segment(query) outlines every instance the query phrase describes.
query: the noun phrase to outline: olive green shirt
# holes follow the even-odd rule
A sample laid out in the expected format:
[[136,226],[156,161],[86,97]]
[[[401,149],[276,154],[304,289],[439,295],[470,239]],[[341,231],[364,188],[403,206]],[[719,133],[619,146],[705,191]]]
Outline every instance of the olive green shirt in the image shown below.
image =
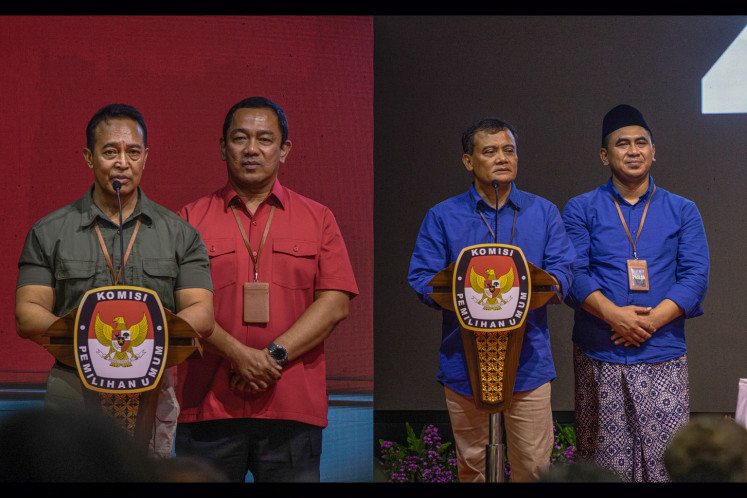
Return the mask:
[[[78,306],[84,294],[90,289],[114,285],[114,279],[107,263],[94,227],[94,220],[97,220],[115,273],[119,272],[121,257],[118,225],[114,223],[92,202],[92,186],[84,197],[40,219],[30,229],[20,258],[17,286],[40,285],[52,287],[55,291],[55,303],[53,313],[57,316],[62,316]],[[134,211],[123,224],[123,247],[126,252],[139,216],[142,222],[125,265],[124,281],[120,278],[119,284],[146,288],[157,292],[164,308],[176,313],[174,292],[181,289],[202,288],[212,291],[208,254],[197,230],[173,212],[149,200],[138,186],[138,201]]]

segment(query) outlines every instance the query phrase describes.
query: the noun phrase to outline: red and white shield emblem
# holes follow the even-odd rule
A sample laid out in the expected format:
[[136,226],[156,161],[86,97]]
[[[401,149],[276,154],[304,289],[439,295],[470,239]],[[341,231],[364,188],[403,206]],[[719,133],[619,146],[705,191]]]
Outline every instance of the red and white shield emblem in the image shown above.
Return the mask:
[[148,289],[129,286],[113,286],[93,289],[87,292],[82,299],[76,316],[74,342],[78,371],[85,388],[101,392],[136,393],[153,389],[158,383],[165,368],[168,342],[168,332],[165,314],[157,293]]
[[129,330],[124,330],[120,331],[114,330],[112,332],[112,346],[119,352],[127,351],[130,346],[130,341],[131,335]]
[[498,280],[485,280],[484,286],[485,288],[485,292],[488,293],[491,297],[495,297],[498,293],[499,285],[500,281]]
[[464,248],[456,262],[453,277],[453,292],[455,308],[462,327],[470,330],[481,331],[510,330],[521,326],[526,316],[531,292],[530,271],[521,249],[515,246],[499,244],[482,244]]

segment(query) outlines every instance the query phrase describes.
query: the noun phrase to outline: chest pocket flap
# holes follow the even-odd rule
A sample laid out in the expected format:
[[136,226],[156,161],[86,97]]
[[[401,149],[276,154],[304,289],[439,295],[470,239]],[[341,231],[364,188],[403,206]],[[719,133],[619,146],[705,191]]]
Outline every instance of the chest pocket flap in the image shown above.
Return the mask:
[[96,271],[96,265],[95,261],[79,261],[58,259],[55,263],[55,279],[59,280],[72,279],[87,279],[92,277]]
[[317,254],[317,246],[315,243],[307,241],[301,241],[289,239],[275,239],[273,242],[273,252],[282,253],[297,257],[315,257]]
[[210,258],[234,252],[236,251],[236,240],[228,238],[219,238],[217,239],[205,239],[204,241],[208,254]]
[[176,278],[178,274],[178,267],[175,260],[172,258],[143,258],[143,269],[146,275],[157,278]]
[[205,238],[204,241],[210,260],[210,270],[215,294],[221,294],[221,289],[228,288],[230,293],[230,286],[235,284],[238,278],[237,241],[232,238]]
[[294,289],[312,289],[314,284],[317,268],[317,258],[318,252],[316,243],[308,241],[302,241],[290,239],[274,239],[273,244],[273,281],[284,287]]

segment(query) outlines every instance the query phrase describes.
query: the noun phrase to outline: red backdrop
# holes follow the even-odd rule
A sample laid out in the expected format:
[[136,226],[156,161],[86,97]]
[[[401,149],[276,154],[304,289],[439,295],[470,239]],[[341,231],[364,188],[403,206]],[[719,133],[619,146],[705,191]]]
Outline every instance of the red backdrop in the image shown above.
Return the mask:
[[280,179],[285,185],[330,207],[335,213],[348,246],[361,293],[352,303],[349,318],[336,329],[327,344],[330,390],[372,390],[373,366],[373,22],[370,17],[222,16],[169,17],[141,16],[89,16],[0,17],[0,111],[0,149],[3,159],[0,169],[6,182],[0,201],[0,227],[4,242],[0,257],[0,384],[43,382],[53,359],[42,347],[18,337],[15,331],[14,304],[17,261],[28,229],[36,219],[82,196],[92,182],[91,172],[83,161],[85,127],[92,114],[104,105],[116,102],[131,104],[143,112],[148,128],[149,159],[141,185],[150,198],[172,210],[225,184],[225,164],[220,161],[218,142],[226,112],[234,103],[248,96],[263,95],[279,103],[287,112],[293,148],[288,160],[281,166]]

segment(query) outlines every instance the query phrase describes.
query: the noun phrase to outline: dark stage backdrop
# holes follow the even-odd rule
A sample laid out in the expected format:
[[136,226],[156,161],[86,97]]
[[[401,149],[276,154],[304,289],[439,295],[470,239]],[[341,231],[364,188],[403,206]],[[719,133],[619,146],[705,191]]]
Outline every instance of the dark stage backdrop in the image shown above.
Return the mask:
[[[735,41],[747,24],[747,17],[629,17],[625,16],[427,17],[375,17],[375,257],[375,410],[445,410],[442,388],[436,382],[441,315],[422,304],[407,284],[408,261],[423,217],[430,206],[468,189],[471,177],[461,163],[460,133],[471,123],[485,116],[501,117],[518,126],[519,188],[547,197],[562,210],[568,199],[605,183],[610,175],[599,159],[602,116],[615,105],[626,102],[642,110],[656,138],[656,160],[651,172],[658,185],[696,202],[704,219],[711,255],[710,287],[704,304],[705,314],[686,323],[691,385],[691,409],[696,412],[735,412],[739,377],[747,377],[747,341],[744,301],[747,154],[747,113],[701,114],[701,80],[732,43],[742,50],[737,70],[728,80],[746,90],[745,40]],[[553,409],[560,411],[573,410],[572,311],[563,304],[549,309],[553,351],[558,376],[553,385]]]
[[337,218],[350,253],[361,294],[352,301],[349,318],[338,327],[327,343],[329,390],[372,392],[373,371],[373,276],[373,20],[369,17],[307,17],[141,16],[85,17],[30,16],[26,17],[0,17],[0,147],[5,191],[0,198],[0,229],[4,240],[0,257],[0,384],[43,382],[54,359],[41,347],[16,335],[14,319],[14,298],[18,259],[27,231],[35,220],[83,195],[94,181],[82,157],[87,121],[103,105],[118,102],[134,105],[143,113],[148,127],[149,158],[141,185],[151,199],[173,210],[222,186],[226,180],[225,164],[220,160],[218,143],[225,114],[233,104],[248,96],[263,95],[279,103],[287,112],[293,149],[280,171],[281,183],[330,207]]

